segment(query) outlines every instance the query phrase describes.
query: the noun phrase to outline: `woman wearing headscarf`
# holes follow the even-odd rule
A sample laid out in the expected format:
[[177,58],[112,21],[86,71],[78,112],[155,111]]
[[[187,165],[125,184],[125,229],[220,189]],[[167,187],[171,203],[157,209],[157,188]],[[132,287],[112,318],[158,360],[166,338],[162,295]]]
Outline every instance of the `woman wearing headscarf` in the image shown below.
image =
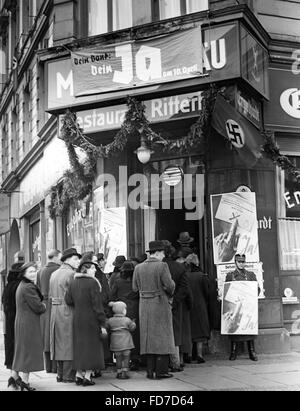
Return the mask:
[[[13,264],[7,278],[7,284],[4,289],[2,297],[3,310],[5,315],[4,330],[5,356],[5,360],[4,365],[10,370],[12,369],[15,341],[15,333],[14,329],[16,313],[16,303],[15,298],[17,289],[20,283],[20,269],[23,264],[21,263]],[[13,379],[9,382],[11,382],[14,388],[16,388],[15,384]]]
[[101,286],[99,282],[95,277],[96,271],[96,263],[86,261],[81,263],[76,274],[70,284],[65,296],[65,300],[67,304],[74,307],[73,338],[74,357],[73,358],[73,368],[77,371],[76,376],[76,385],[91,386],[96,384],[92,380],[92,374],[93,370],[100,370],[104,369],[104,361],[103,348],[101,338],[101,333],[105,334],[106,330],[104,328],[106,319],[102,303],[101,292]]
[[[29,385],[29,377],[31,372],[38,372],[44,370],[43,352],[43,342],[40,324],[40,317],[46,310],[46,306],[43,302],[43,297],[36,285],[37,273],[37,268],[35,263],[31,262],[22,266],[20,274],[21,281],[16,293],[16,308],[15,331],[15,343],[14,358],[12,366],[12,378],[17,387],[24,391],[36,391]],[[23,379],[20,378],[19,373],[23,372]],[[10,382],[12,386],[12,380]]]

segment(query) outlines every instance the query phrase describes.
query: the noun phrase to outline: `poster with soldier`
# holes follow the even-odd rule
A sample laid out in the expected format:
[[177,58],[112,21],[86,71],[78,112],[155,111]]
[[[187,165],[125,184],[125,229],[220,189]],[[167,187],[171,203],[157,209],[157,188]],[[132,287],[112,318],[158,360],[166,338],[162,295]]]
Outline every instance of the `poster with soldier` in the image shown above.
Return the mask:
[[258,298],[257,294],[258,286],[257,282],[253,281],[234,281],[232,282],[228,282],[224,284],[224,291],[222,301],[221,333],[223,335],[258,335]]

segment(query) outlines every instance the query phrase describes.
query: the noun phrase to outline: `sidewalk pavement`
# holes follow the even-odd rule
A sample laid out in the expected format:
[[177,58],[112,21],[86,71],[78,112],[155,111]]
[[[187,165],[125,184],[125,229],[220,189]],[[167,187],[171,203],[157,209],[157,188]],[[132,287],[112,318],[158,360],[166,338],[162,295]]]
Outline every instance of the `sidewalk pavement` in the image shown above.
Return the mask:
[[[166,380],[147,380],[144,371],[130,373],[130,380],[116,380],[113,370],[103,372],[103,376],[95,381],[96,385],[92,387],[78,387],[74,384],[57,384],[55,374],[33,373],[30,379],[31,385],[39,391],[101,391],[105,392],[148,391],[182,391],[186,392],[199,391],[300,391],[300,353],[295,352],[290,354],[270,355],[260,355],[257,363],[251,362],[246,356],[242,356],[232,363],[228,359],[206,356],[207,363],[201,365],[193,364],[187,366],[183,372],[175,373],[173,378]],[[10,374],[3,365],[4,359],[4,351],[0,348],[0,391],[7,391],[7,382]]]

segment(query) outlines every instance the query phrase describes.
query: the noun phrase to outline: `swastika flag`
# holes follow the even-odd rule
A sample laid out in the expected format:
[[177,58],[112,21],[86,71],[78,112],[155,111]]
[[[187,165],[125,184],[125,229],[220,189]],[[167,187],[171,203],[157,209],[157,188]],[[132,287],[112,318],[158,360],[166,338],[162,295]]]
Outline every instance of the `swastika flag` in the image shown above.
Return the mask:
[[247,120],[230,104],[225,100],[222,96],[218,95],[215,106],[212,118],[212,127],[220,134],[230,141],[233,147],[235,147],[238,154],[245,164],[249,167],[253,167],[262,155],[261,150],[263,143],[263,139],[259,131]]

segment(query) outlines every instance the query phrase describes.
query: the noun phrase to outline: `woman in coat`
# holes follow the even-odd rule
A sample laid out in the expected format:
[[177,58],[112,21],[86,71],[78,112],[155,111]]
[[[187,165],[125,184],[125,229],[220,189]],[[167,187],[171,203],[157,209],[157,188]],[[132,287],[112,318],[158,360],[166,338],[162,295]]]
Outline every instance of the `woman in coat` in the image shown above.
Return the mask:
[[140,358],[139,354],[140,348],[140,343],[139,316],[139,293],[133,291],[132,286],[132,281],[134,269],[134,265],[131,261],[127,261],[121,266],[121,271],[120,278],[116,280],[110,293],[110,301],[121,301],[125,303],[127,307],[127,315],[130,319],[135,321],[137,326],[135,330],[132,332],[132,336],[135,348],[131,352],[131,361],[132,363],[130,367],[132,371],[138,371],[140,364]]
[[[9,385],[14,385],[20,387],[21,391],[25,390],[30,391],[35,391],[35,389],[30,387],[29,382],[29,378],[30,372],[38,372],[44,370],[43,352],[43,345],[42,334],[40,324],[40,317],[46,310],[46,305],[42,302],[43,298],[41,293],[35,284],[37,276],[37,269],[35,263],[29,263],[22,266],[20,275],[21,281],[16,293],[16,309],[15,332],[15,345],[12,377],[9,382]],[[19,372],[23,372],[23,381],[19,376]]]
[[73,334],[73,347],[74,351],[73,368],[77,370],[76,377],[76,385],[90,386],[95,384],[92,380],[92,371],[104,369],[104,358],[101,338],[101,334],[106,332],[104,328],[106,320],[101,297],[101,286],[99,282],[95,277],[96,271],[96,264],[86,261],[79,266],[78,272],[74,277],[70,284],[65,296],[65,300],[67,304],[74,307]]
[[10,370],[12,369],[15,341],[15,334],[14,329],[16,313],[16,303],[15,298],[17,289],[20,283],[19,274],[20,276],[20,268],[22,267],[23,263],[17,263],[13,264],[7,278],[7,284],[4,289],[3,293],[2,298],[3,309],[5,317],[4,337],[5,347],[5,361],[4,365]]
[[196,345],[197,349],[197,362],[200,364],[205,362],[202,355],[203,343],[207,343],[210,337],[210,329],[208,305],[209,297],[209,285],[208,276],[200,271],[198,257],[194,254],[190,254],[186,259],[186,265],[188,268],[187,274],[190,288],[192,292],[193,300],[193,304],[191,308],[190,315],[191,331],[192,343]]

